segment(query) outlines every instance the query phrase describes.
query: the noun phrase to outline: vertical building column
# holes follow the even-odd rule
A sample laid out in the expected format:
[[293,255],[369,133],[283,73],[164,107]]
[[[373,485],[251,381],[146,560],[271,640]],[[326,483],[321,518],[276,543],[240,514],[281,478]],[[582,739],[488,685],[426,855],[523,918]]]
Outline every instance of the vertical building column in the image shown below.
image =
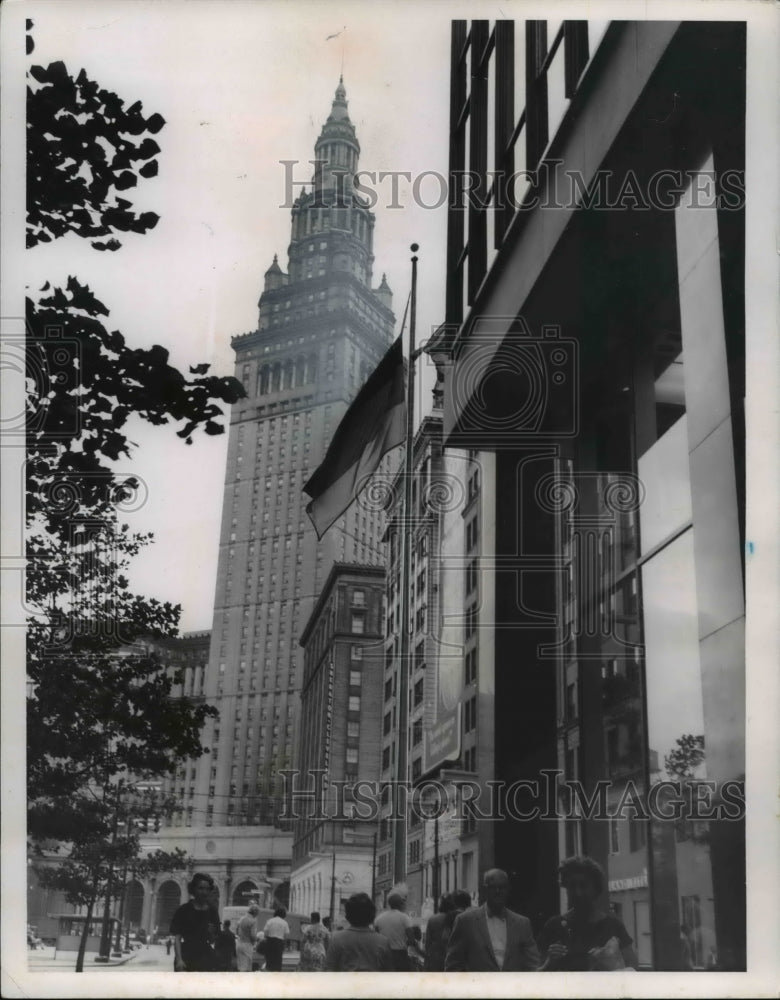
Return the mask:
[[[681,326],[684,362],[694,552],[707,780],[718,782],[745,777],[745,613],[738,500],[721,273],[720,247],[713,158],[710,152],[675,212]],[[715,925],[719,966],[724,969],[744,969],[746,946],[745,853],[745,823],[722,820],[709,823]]]
[[745,705],[744,678],[744,598],[741,570],[740,538],[723,306],[713,160],[710,153],[676,210],[676,235],[692,504],[705,735],[707,778],[721,781],[744,775]]

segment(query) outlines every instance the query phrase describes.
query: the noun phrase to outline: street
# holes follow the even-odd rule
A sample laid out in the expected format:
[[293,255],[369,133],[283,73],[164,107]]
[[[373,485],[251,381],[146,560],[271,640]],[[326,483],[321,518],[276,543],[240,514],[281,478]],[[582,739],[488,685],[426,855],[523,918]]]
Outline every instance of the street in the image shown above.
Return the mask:
[[[113,959],[108,963],[96,963],[94,953],[88,953],[85,958],[84,972],[118,971],[116,970],[160,971],[173,970],[173,955],[167,955],[164,945],[150,945],[121,958]],[[75,970],[76,952],[60,952],[55,955],[55,949],[49,946],[28,953],[28,969],[32,972],[58,971],[63,972]]]
[[[114,959],[109,963],[95,963],[93,953],[87,953],[84,964],[84,972],[120,971],[159,972],[173,971],[173,953],[167,955],[165,945],[150,945],[121,958]],[[28,952],[28,968],[30,972],[42,972],[51,971],[64,972],[75,971],[76,952],[60,952],[55,958],[55,949],[51,946]],[[284,971],[294,971],[298,964],[300,954],[296,951],[285,952],[283,962]]]

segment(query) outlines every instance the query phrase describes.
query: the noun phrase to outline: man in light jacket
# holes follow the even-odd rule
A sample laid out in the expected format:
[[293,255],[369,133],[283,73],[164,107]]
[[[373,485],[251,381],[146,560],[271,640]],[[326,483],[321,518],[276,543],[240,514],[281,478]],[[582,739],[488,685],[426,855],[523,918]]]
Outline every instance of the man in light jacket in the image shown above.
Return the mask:
[[509,886],[508,873],[499,869],[492,869],[485,873],[483,882],[485,902],[482,906],[464,911],[456,919],[449,939],[445,961],[445,971],[535,971],[540,963],[538,950],[533,937],[530,921],[525,917],[506,908]]

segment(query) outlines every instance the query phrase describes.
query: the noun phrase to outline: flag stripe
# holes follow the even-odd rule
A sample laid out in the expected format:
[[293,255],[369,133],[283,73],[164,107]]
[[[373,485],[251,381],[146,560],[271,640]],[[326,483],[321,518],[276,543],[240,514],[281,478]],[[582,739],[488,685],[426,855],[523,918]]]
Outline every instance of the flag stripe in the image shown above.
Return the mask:
[[[399,336],[362,388],[344,416],[336,431],[322,463],[303,487],[304,491],[315,499],[346,472],[359,462],[367,445],[373,440],[384,436],[384,426],[393,407],[404,402],[404,373],[401,340]],[[396,441],[385,450],[401,443]]]
[[319,538],[348,508],[365,485],[365,481],[375,470],[384,454],[404,441],[406,429],[405,402],[394,407],[382,436],[369,443],[359,461],[343,472],[339,478],[328,485],[325,490],[308,504],[306,509]]
[[406,434],[406,406],[404,386],[404,360],[400,337],[391,347],[360,391],[340,422],[323,461],[303,488],[312,498],[306,509],[319,537],[341,516],[355,499],[388,451],[404,442]]

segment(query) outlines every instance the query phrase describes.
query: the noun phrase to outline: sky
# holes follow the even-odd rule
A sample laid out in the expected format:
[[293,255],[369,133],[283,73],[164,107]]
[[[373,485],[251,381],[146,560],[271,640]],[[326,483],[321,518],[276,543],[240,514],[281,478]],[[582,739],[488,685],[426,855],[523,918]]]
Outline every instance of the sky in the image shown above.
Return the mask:
[[[125,236],[120,251],[100,253],[74,235],[25,253],[24,281],[33,295],[45,282],[62,283],[73,273],[110,309],[108,328],[120,330],[131,346],[165,345],[178,368],[207,361],[216,375],[234,372],[230,337],[255,329],[263,275],[276,252],[285,268],[290,229],[284,160],[300,161],[291,168],[294,181],[309,183],[314,143],[328,114],[342,70],[364,170],[446,174],[450,11],[350,4],[226,2],[68,2],[25,4],[34,25],[34,63],[64,60],[73,76],[80,70],[130,103],[141,99],[145,115],[160,112],[168,124],[155,138],[161,147],[158,178],[143,181],[130,193],[136,210],[157,212],[161,220],[149,234]],[[155,543],[132,562],[130,580],[141,593],[182,604],[182,630],[211,628],[227,438],[200,438],[187,448],[169,428],[147,428],[137,419],[128,435],[137,445],[131,461],[117,467],[144,480],[146,501],[128,520],[132,529],[155,532]],[[446,209],[415,206],[410,183],[401,178],[395,200],[388,180],[376,183],[375,284],[386,271],[399,327],[410,284],[410,243],[419,242],[418,343],[443,319]],[[434,203],[439,190],[431,179],[420,188],[423,201]],[[429,407],[430,365],[423,379],[420,404]],[[410,17],[426,30],[408,31]]]

